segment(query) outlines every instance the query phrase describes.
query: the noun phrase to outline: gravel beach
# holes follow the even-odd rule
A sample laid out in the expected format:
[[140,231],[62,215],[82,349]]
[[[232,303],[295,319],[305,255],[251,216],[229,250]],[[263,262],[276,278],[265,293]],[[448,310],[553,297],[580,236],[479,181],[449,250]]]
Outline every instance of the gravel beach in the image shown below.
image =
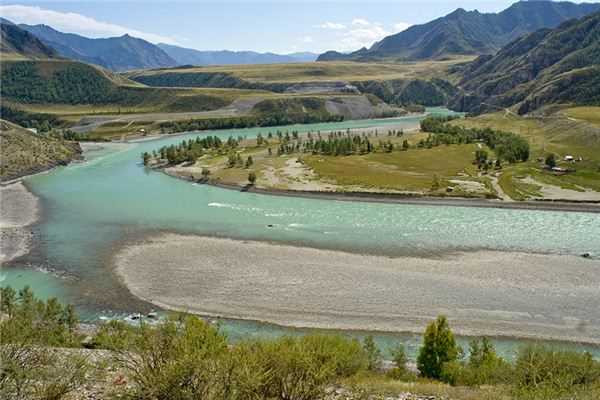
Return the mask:
[[215,316],[263,321],[289,326],[398,332],[402,331],[421,332],[426,324],[439,314],[447,315],[458,334],[503,336],[600,343],[600,266],[598,261],[571,256],[482,251],[459,253],[438,258],[392,258],[255,242],[171,234],[162,234],[124,248],[115,257],[116,272],[135,296],[165,308]]
[[31,232],[27,227],[37,221],[39,212],[39,201],[20,181],[6,186],[0,186],[0,263],[3,264],[18,257],[27,254],[30,244],[32,236]]

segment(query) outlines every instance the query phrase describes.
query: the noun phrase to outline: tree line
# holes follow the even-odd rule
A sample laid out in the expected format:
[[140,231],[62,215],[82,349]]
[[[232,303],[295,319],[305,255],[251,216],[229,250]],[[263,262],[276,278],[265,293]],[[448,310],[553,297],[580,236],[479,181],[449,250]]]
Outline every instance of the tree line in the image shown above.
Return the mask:
[[271,115],[265,114],[249,116],[218,118],[194,119],[183,121],[168,121],[158,124],[162,134],[192,131],[229,129],[237,129],[259,127],[280,126],[296,124],[300,123],[304,124],[328,122],[340,122],[344,120],[343,115],[323,114],[313,114],[308,113],[300,115]]
[[501,131],[488,128],[468,128],[447,123],[459,117],[449,116],[447,117],[428,117],[421,121],[421,130],[433,134],[427,140],[422,143],[426,146],[437,146],[443,144],[454,144],[482,142],[494,151],[499,159],[512,163],[528,161],[530,154],[530,146],[526,139],[514,133]]
[[[276,339],[250,339],[231,345],[219,329],[194,316],[183,314],[174,314],[153,325],[141,321],[136,325],[114,320],[103,324],[87,340],[78,330],[78,321],[73,307],[61,305],[56,299],[39,300],[28,287],[17,292],[10,287],[0,288],[0,311],[4,316],[0,323],[0,397],[6,399],[62,399],[82,388],[89,380],[93,363],[78,352],[65,352],[65,348],[107,349],[111,355],[105,368],[121,370],[132,384],[120,387],[119,396],[138,399],[261,399],[308,400],[322,397],[326,387],[346,378],[385,375],[386,379],[408,381],[433,380],[464,386],[499,385],[514,399],[532,399],[592,398],[600,392],[600,363],[588,353],[554,349],[536,344],[524,345],[518,352],[514,361],[510,362],[499,356],[490,340],[484,338],[472,339],[467,353],[459,346],[446,318],[441,316],[427,326],[417,357],[418,375],[406,368],[407,354],[400,343],[390,351],[395,365],[391,370],[382,371],[382,352],[371,335],[361,340],[333,334],[312,334],[301,336],[286,336]],[[94,367],[98,368],[103,364],[95,360]]]

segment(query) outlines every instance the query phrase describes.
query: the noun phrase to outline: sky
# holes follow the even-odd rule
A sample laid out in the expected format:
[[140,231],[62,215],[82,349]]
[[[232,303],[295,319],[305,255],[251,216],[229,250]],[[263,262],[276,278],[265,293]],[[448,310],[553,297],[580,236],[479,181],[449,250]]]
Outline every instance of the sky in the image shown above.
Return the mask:
[[[265,0],[261,1],[239,0],[204,1],[200,0],[100,0],[58,1],[50,0],[34,1],[22,0],[15,2],[0,0],[0,16],[17,23],[36,24],[47,24],[60,31],[79,34],[89,37],[103,37],[120,36],[126,33],[155,43],[162,42],[200,50],[251,50],[265,52],[287,53],[305,51],[320,53],[327,50],[350,51],[369,46],[386,36],[403,30],[412,25],[424,23],[447,14],[460,7],[481,12],[498,12],[510,6],[515,0],[378,0],[374,1],[338,0]],[[600,2],[600,0],[589,0],[586,2]]]

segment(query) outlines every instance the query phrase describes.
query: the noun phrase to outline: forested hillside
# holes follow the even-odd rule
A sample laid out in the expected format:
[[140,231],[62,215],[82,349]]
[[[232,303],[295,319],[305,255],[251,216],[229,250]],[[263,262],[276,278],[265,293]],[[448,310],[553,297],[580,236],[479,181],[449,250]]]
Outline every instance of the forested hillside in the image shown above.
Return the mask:
[[12,103],[27,104],[56,104],[79,105],[83,104],[132,106],[155,105],[162,111],[199,111],[216,109],[228,104],[232,100],[223,97],[183,90],[150,88],[129,84],[121,78],[114,77],[107,72],[87,64],[68,61],[21,61],[4,63],[1,75],[2,84],[1,91],[2,98]]
[[452,106],[459,110],[479,113],[514,106],[520,114],[528,113],[544,105],[553,103],[600,104],[600,12],[578,20],[570,20],[554,30],[545,29],[520,38],[507,45],[494,56],[485,56],[468,65],[461,71],[462,77],[460,85],[464,92],[453,100]]

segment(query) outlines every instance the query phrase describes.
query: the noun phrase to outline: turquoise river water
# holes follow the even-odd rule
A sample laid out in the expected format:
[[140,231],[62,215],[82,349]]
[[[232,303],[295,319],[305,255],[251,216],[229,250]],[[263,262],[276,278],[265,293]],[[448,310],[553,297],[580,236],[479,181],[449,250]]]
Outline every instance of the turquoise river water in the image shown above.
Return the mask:
[[[125,244],[139,239],[152,232],[167,231],[243,239],[262,240],[314,247],[388,255],[436,255],[459,250],[487,249],[550,253],[577,254],[588,251],[600,254],[600,214],[478,208],[360,203],[270,196],[245,193],[189,183],[146,169],[141,165],[140,154],[183,139],[179,136],[128,144],[106,144],[86,152],[86,161],[26,179],[26,185],[42,201],[42,218],[33,228],[36,240],[30,254],[12,263],[2,272],[3,284],[18,287],[28,284],[41,296],[54,296],[76,304],[85,319],[111,318],[142,310],[149,310],[150,306],[133,298],[111,271],[111,257]],[[293,129],[302,132],[335,129],[379,127],[381,133],[386,125],[402,126],[407,129],[416,127],[421,117],[402,118],[210,132],[224,138],[241,135],[251,137],[260,132]],[[301,333],[305,331],[261,323],[221,320],[222,329],[232,338]],[[378,334],[376,338],[384,349],[397,340],[405,342],[411,354],[418,346],[420,336],[411,334]],[[497,339],[497,345],[506,353],[512,351],[521,340]],[[571,344],[565,346],[585,348],[600,356],[598,347]],[[210,133],[187,133],[186,138]],[[362,336],[358,331],[346,334]]]

